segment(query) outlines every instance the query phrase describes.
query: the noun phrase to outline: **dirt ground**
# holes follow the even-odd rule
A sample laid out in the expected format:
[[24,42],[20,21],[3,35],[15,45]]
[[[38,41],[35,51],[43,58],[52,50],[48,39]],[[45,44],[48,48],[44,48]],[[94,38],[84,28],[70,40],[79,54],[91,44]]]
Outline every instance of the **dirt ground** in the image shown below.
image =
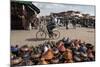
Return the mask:
[[[73,29],[71,28],[67,30],[66,31],[65,27],[60,27],[62,28],[58,28],[58,30],[60,33],[60,38],[58,40],[63,38],[64,37],[68,37],[72,39],[81,39],[81,40],[92,44],[95,45],[95,29],[87,28],[79,28]],[[30,46],[30,45],[37,46],[37,45],[42,43],[47,40],[49,39],[40,40],[36,40],[36,32],[39,30],[32,30],[28,31],[24,30],[12,30],[11,33],[11,38],[10,42],[11,40],[11,45],[17,45],[15,44],[22,46],[22,45],[26,45],[26,44]],[[55,41],[57,41],[56,39]]]

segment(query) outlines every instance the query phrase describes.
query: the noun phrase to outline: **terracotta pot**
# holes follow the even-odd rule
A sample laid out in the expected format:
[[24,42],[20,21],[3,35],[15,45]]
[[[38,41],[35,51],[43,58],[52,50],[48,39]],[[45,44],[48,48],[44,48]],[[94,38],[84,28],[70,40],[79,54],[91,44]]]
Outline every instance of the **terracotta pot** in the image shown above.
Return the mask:
[[53,53],[56,54],[60,53],[59,52],[59,51],[56,47],[54,50],[53,48]]
[[24,51],[29,51],[29,48],[27,47],[23,47],[22,46],[21,51],[26,52]]
[[22,58],[18,58],[11,60],[11,62],[12,65],[19,64],[21,61],[22,63]]
[[57,58],[53,59],[52,58],[51,63],[55,64],[58,63],[59,63],[59,59]]
[[65,53],[64,51],[64,56],[66,60],[72,60],[73,59],[72,52],[70,49],[66,49]]
[[32,54],[31,57],[34,58],[38,58],[42,55],[40,54]]
[[53,51],[51,49],[47,49],[49,50],[43,54],[42,57],[43,58],[46,60],[49,60],[53,58],[54,56]]
[[46,61],[45,62],[45,58],[41,58],[41,60],[42,61],[39,63],[44,65],[49,63]]
[[64,62],[66,63],[73,63],[73,60],[68,60],[66,61]]
[[64,46],[64,44],[65,43],[61,42],[60,43],[57,47],[60,52],[64,52],[66,49]]

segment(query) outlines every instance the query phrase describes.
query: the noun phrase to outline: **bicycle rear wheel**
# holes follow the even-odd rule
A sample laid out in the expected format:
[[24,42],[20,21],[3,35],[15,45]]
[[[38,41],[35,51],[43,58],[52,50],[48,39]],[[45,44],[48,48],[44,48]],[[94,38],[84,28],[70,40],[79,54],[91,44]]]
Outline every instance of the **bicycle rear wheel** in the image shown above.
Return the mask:
[[36,34],[36,38],[39,39],[45,39],[46,37],[46,33],[42,31],[38,31]]
[[60,36],[60,32],[56,30],[54,30],[53,33],[53,39],[58,39]]

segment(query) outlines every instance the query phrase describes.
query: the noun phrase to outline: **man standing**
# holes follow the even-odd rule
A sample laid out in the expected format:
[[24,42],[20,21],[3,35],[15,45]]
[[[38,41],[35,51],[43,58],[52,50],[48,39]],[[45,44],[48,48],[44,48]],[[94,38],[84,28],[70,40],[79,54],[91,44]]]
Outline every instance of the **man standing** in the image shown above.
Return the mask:
[[64,20],[63,20],[65,24],[67,30],[68,28],[68,21],[67,17],[64,17]]

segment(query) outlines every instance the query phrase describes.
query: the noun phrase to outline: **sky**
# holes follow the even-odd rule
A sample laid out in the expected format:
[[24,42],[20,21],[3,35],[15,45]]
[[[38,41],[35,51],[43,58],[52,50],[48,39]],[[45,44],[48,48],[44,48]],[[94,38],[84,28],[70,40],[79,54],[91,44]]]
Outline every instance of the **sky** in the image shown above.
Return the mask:
[[51,13],[56,13],[66,11],[72,10],[75,11],[79,11],[86,14],[91,14],[89,15],[95,16],[95,6],[93,5],[80,5],[76,4],[78,5],[72,4],[59,4],[51,3],[37,2],[32,2],[34,5],[40,9],[40,14],[38,15],[42,16],[49,15]]

